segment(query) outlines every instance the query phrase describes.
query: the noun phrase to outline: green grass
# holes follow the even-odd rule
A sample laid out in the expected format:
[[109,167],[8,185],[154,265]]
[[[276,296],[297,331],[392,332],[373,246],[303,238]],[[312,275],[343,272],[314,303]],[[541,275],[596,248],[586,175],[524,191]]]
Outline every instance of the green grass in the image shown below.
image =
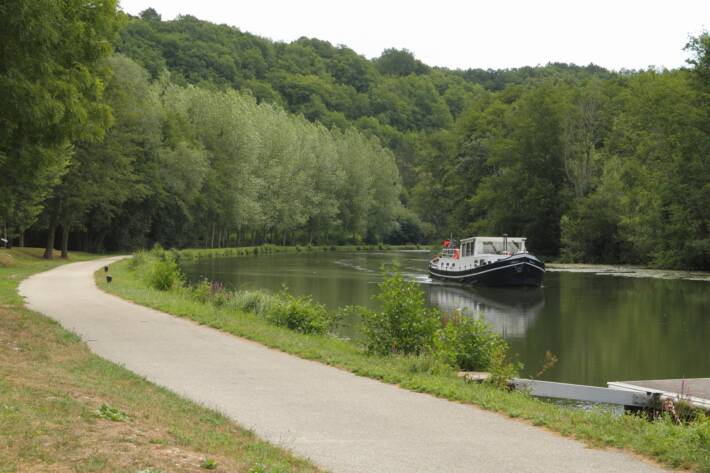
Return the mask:
[[[224,416],[187,400],[93,354],[79,338],[48,318],[24,308],[16,290],[20,281],[34,273],[49,269],[65,262],[61,260],[47,261],[42,259],[40,249],[0,249],[0,472],[51,471],[104,472],[198,472],[213,464],[213,471],[313,472],[321,471],[313,465],[259,439]],[[94,256],[72,252],[70,261],[90,259]]]
[[675,468],[687,468],[710,473],[710,420],[701,416],[696,422],[683,426],[675,425],[667,418],[651,422],[639,416],[628,415],[617,416],[602,410],[585,411],[544,402],[518,392],[503,391],[487,385],[468,383],[458,378],[455,373],[426,357],[388,356],[384,357],[370,356],[356,343],[331,336],[306,335],[272,325],[256,315],[195,300],[190,291],[184,288],[162,291],[147,288],[139,272],[130,270],[128,261],[121,261],[112,266],[113,283],[109,286],[104,282],[102,273],[97,273],[97,281],[102,288],[127,299],[243,337],[303,358],[321,362],[418,392],[426,392],[439,397],[475,405],[516,418],[523,419],[534,425],[546,427],[563,435],[575,438],[595,447],[613,447],[631,451]]

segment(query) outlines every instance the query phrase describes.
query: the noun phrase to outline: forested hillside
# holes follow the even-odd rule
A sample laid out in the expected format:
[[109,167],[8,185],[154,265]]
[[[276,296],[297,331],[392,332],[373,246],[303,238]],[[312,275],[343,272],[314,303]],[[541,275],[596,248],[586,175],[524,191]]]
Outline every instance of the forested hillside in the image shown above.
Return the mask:
[[[54,241],[85,249],[126,249],[160,243],[170,246],[217,246],[266,241],[283,243],[410,242],[434,241],[444,236],[505,233],[527,236],[534,251],[575,261],[639,263],[670,267],[710,269],[710,38],[707,33],[689,41],[692,60],[686,69],[612,72],[599,67],[558,64],[517,69],[452,71],[423,64],[406,50],[385,49],[380,57],[370,61],[346,47],[307,37],[284,44],[187,16],[164,22],[153,9],[131,18],[116,12],[112,2],[104,2],[104,18],[77,18],[98,32],[90,38],[102,41],[89,56],[62,34],[27,37],[28,24],[57,24],[52,9],[2,19],[2,135],[0,139],[0,182],[7,197],[0,203],[0,218],[13,238]],[[62,62],[63,73],[50,76],[37,64]],[[53,80],[73,80],[65,95],[52,92]],[[42,96],[65,103],[43,105]],[[50,56],[57,49],[68,51],[65,55]]]

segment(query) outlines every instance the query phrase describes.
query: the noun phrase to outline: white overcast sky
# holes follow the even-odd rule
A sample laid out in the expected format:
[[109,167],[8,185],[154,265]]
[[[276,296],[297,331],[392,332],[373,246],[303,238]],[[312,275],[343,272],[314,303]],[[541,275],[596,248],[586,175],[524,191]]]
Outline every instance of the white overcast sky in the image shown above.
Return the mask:
[[428,65],[455,68],[504,68],[560,62],[568,62],[583,65],[593,63],[612,69],[640,69],[650,66],[672,68],[683,66],[688,55],[683,50],[688,38],[710,28],[710,0],[679,0],[671,1],[615,0],[556,1],[546,0],[429,0],[358,0],[305,0],[297,1],[275,0],[222,1],[212,0],[120,0],[121,9],[134,15],[152,6],[166,21],[184,13],[216,23],[224,23],[263,37],[288,42],[303,36],[317,38],[344,45],[369,58],[379,56],[384,48],[407,48]]

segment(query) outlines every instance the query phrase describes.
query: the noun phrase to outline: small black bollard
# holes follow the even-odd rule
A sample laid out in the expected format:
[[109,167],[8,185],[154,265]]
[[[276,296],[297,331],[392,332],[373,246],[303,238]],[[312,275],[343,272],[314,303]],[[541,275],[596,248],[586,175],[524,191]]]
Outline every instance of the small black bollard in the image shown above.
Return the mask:
[[107,272],[109,271],[109,266],[104,266],[104,271]]
[[108,275],[106,277],[106,281],[107,283],[111,283],[112,281],[112,276]]

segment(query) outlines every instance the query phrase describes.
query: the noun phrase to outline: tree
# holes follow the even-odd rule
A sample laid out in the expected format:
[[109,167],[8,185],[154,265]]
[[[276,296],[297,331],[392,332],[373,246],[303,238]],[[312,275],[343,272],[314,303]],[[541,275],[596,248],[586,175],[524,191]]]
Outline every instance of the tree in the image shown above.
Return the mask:
[[70,231],[74,228],[84,226],[88,212],[92,212],[93,229],[100,232],[108,226],[122,204],[130,198],[143,191],[138,185],[133,163],[144,151],[154,149],[160,141],[160,114],[157,96],[148,81],[148,74],[133,61],[122,56],[113,56],[106,61],[111,71],[103,99],[111,106],[114,124],[107,130],[102,142],[80,141],[76,144],[74,155],[61,182],[54,190],[46,208],[49,233],[45,255],[50,259],[53,253],[54,233],[58,225],[62,226],[61,257],[67,258]]
[[382,74],[400,76],[407,76],[411,74],[424,74],[428,72],[430,68],[415,58],[413,53],[405,49],[399,50],[392,48],[384,50],[380,56],[375,62],[378,69]]
[[119,24],[115,0],[99,0],[91,2],[70,0],[64,2],[14,0],[0,4],[0,188],[4,197],[0,206],[0,218],[17,231],[23,231],[38,213],[39,205],[68,164],[72,153],[72,145],[79,140],[100,140],[110,120],[110,110],[103,102],[103,77],[106,71],[101,60],[109,54],[112,40]]

